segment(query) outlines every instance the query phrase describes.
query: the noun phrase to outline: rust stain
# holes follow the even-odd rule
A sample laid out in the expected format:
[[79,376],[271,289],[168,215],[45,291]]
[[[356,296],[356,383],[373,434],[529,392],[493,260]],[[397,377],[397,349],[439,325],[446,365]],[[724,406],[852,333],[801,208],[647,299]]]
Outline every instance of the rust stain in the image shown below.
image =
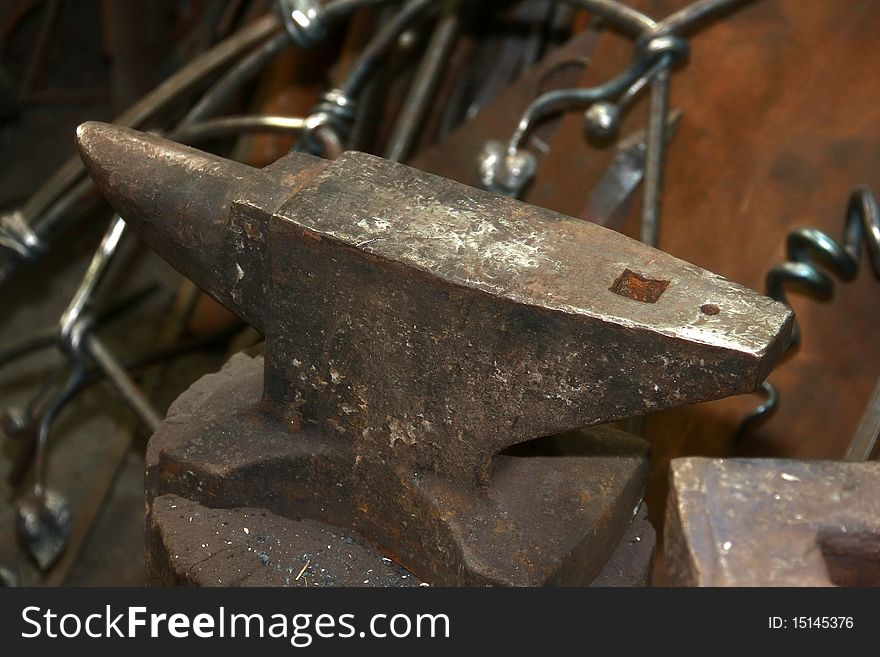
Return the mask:
[[654,279],[641,275],[627,268],[614,282],[609,290],[619,295],[644,303],[656,303],[669,285],[671,281]]

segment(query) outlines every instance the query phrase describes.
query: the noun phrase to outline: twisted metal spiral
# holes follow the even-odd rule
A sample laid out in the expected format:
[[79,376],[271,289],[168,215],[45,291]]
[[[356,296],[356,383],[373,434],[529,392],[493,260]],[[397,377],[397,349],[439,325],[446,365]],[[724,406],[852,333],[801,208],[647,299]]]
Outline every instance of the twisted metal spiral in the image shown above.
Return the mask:
[[[846,211],[842,241],[837,241],[826,233],[814,228],[803,228],[792,231],[787,238],[786,247],[788,260],[776,266],[768,272],[766,279],[766,291],[769,296],[790,306],[785,290],[787,284],[794,283],[821,301],[827,301],[833,296],[834,283],[830,275],[821,269],[822,265],[844,282],[852,281],[858,273],[863,242],[866,246],[871,267],[875,276],[880,280],[880,204],[871,190],[861,186],[851,194]],[[737,432],[737,438],[741,438],[753,425],[770,415],[778,405],[779,393],[772,383],[765,381],[761,386],[766,401],[744,418]],[[800,328],[796,320],[787,350],[791,350],[800,343]]]

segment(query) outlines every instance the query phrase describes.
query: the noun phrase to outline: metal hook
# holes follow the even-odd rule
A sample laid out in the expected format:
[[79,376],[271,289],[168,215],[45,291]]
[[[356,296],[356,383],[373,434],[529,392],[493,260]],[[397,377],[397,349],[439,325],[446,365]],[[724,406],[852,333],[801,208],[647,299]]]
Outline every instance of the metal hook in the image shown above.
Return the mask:
[[[688,44],[679,37],[668,35],[649,40],[638,47],[636,60],[628,69],[610,81],[595,87],[554,90],[541,95],[526,108],[514,132],[506,145],[495,142],[487,143],[480,155],[478,162],[481,182],[486,189],[516,198],[532,178],[537,168],[536,157],[523,147],[525,138],[539,121],[555,113],[577,108],[584,108],[588,124],[587,131],[606,137],[614,133],[619,123],[621,113],[654,76],[684,60],[688,53]],[[617,102],[610,102],[617,97]]]
[[78,359],[70,376],[39,419],[37,430],[33,482],[30,493],[17,501],[17,528],[19,536],[28,551],[42,570],[47,570],[66,549],[70,531],[70,509],[64,496],[46,487],[48,440],[50,427],[76,393],[85,375],[85,364]]

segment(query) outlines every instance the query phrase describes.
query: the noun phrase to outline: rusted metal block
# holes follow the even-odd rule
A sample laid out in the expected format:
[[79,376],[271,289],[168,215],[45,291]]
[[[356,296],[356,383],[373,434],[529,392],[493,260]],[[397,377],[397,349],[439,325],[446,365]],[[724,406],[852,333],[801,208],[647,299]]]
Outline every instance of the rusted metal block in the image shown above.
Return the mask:
[[[77,137],[88,170],[113,207],[172,264],[266,336],[266,363],[235,360],[223,373],[187,393],[152,440],[148,462],[148,500],[171,492],[211,507],[262,507],[287,518],[306,517],[353,530],[424,580],[444,584],[587,584],[598,575],[628,526],[643,487],[644,443],[619,432],[599,428],[551,439],[545,437],[650,411],[755,389],[783,351],[791,328],[791,312],[783,305],[611,231],[364,154],[350,152],[331,162],[295,153],[260,171],[151,136],[103,124],[84,124]],[[565,456],[551,445],[567,443]]]
[[671,584],[689,586],[773,586],[880,585],[880,463],[853,463],[814,461],[685,458],[672,461],[671,488],[665,532],[666,560]]

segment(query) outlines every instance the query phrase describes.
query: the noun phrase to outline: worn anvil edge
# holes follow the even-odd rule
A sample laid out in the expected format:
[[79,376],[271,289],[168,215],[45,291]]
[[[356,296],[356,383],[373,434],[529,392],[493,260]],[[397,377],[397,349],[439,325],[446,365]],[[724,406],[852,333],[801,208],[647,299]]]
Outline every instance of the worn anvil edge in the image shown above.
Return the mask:
[[[362,193],[353,196],[362,202],[375,190],[376,207],[402,205],[409,194],[415,195],[411,217],[422,211],[439,215],[436,208],[450,201],[442,190],[438,199],[429,193],[454,186],[472,207],[464,209],[458,206],[436,219],[441,229],[426,228],[402,241],[393,258],[377,245],[389,229],[385,217],[359,217],[357,207],[345,207],[353,221],[336,227],[303,220],[294,210],[298,200],[292,199],[272,215],[277,220],[291,222],[314,238],[329,238],[381,259],[403,262],[409,267],[443,279],[449,284],[477,291],[524,306],[616,324],[625,329],[648,331],[659,335],[741,353],[759,358],[786,347],[794,315],[788,306],[737,283],[599,225],[478,189],[368,154],[349,151],[317,173],[302,197],[314,193],[330,199],[335,177]],[[460,243],[475,235],[473,250],[505,254],[531,238],[536,256],[546,256],[546,277],[554,277],[562,295],[545,289],[543,294],[528,286],[527,266],[506,264],[504,285],[494,284],[491,277],[472,277],[461,266]],[[604,274],[588,292],[580,291],[579,304],[564,299],[579,291],[572,271],[553,268],[561,240],[591,248],[581,265],[585,269],[595,266],[594,261],[604,258],[600,271]],[[624,270],[633,268],[643,274],[668,280],[659,300],[649,303],[613,293],[610,288]],[[433,250],[428,257],[413,250],[446,238],[459,249]],[[670,316],[665,308],[685,305],[674,295],[692,292],[687,312]],[[502,235],[500,229],[485,230],[488,223],[479,216],[495,217],[498,226],[512,224],[510,236]],[[718,314],[707,317],[701,306],[719,303]],[[408,229],[414,222],[400,221],[391,225],[390,230]],[[452,226],[449,216],[459,220],[470,213],[472,222]],[[389,199],[390,192],[377,180],[402,189]],[[527,213],[530,220],[519,225],[511,218]],[[761,317],[765,325],[748,325]],[[549,250],[540,239],[551,242]],[[514,253],[513,263],[522,255]]]

